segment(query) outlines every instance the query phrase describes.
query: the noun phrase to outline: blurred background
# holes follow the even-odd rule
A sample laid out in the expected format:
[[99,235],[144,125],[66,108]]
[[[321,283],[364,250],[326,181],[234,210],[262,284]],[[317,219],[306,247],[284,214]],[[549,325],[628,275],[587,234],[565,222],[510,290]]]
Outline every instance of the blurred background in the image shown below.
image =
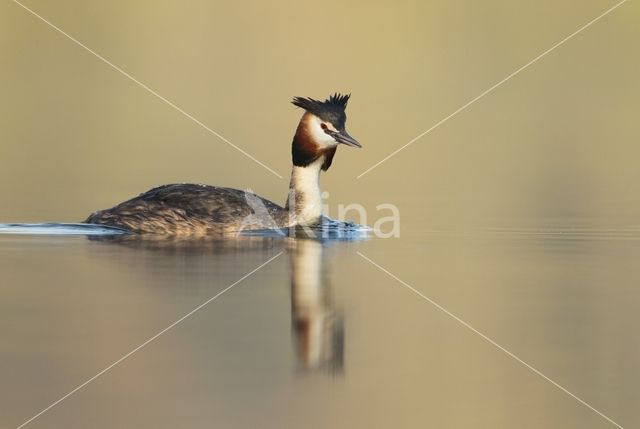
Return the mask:
[[606,1],[520,2],[329,2],[318,3],[290,2],[137,2],[28,1],[24,4],[284,176],[282,181],[12,2],[0,3],[0,174],[0,221],[73,221],[165,182],[196,182],[246,188],[281,203],[285,197],[290,165],[290,143],[301,112],[289,103],[293,96],[325,97],[335,91],[353,93],[348,110],[348,130],[364,144],[363,150],[340,149],[333,168],[322,179],[332,208],[341,203],[359,202],[371,208],[382,202],[398,203],[411,227],[439,228],[452,225],[548,227],[583,224],[612,228],[638,226],[640,196],[634,185],[640,181],[638,112],[640,96],[639,5],[630,1],[359,180],[357,175],[614,4]]
[[331,169],[322,179],[332,216],[339,204],[359,203],[368,208],[368,223],[373,226],[381,203],[394,203],[401,211],[401,238],[315,246],[276,240],[188,245],[145,243],[119,245],[76,238],[0,236],[0,332],[1,424],[13,428],[160,330],[280,251],[288,253],[152,346],[33,423],[46,427],[155,427],[216,424],[225,427],[575,427],[611,427],[610,423],[401,286],[355,253],[360,251],[624,426],[638,424],[640,340],[634,332],[638,322],[640,259],[640,123],[640,3],[629,1],[358,180],[358,175],[615,4],[604,0],[515,2],[507,1],[300,2],[24,0],[26,6],[276,171],[279,179],[10,0],[0,3],[0,222],[80,221],[96,209],[106,208],[157,185],[174,182],[196,182],[250,189],[277,202],[284,203],[290,169],[290,143],[301,112],[289,103],[293,96],[324,98],[335,91],[350,93],[347,128],[364,149],[340,148]]

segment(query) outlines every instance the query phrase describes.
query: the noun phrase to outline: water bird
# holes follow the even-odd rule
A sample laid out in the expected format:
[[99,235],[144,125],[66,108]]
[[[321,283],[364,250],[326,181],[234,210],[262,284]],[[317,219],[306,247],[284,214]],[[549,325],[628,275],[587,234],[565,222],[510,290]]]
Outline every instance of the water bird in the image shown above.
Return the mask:
[[83,222],[120,228],[134,233],[176,235],[213,235],[235,233],[247,230],[275,229],[317,225],[322,220],[322,199],[319,181],[321,172],[329,170],[339,144],[360,148],[361,144],[347,133],[345,112],[350,95],[335,94],[323,101],[310,98],[294,97],[292,104],[305,110],[295,131],[292,144],[292,170],[287,199],[284,207],[249,192],[230,188],[197,184],[172,184],[159,186],[111,208],[94,212]]

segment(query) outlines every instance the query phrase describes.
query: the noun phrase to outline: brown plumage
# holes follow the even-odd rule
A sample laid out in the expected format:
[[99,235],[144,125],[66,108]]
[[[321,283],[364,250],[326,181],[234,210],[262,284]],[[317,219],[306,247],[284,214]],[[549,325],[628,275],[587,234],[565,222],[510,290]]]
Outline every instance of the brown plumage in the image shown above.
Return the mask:
[[286,227],[288,220],[288,212],[283,208],[254,194],[234,189],[194,184],[172,184],[158,187],[109,209],[95,212],[88,217],[85,222],[119,227],[137,233],[188,235],[206,235],[232,233],[247,230],[278,228]]

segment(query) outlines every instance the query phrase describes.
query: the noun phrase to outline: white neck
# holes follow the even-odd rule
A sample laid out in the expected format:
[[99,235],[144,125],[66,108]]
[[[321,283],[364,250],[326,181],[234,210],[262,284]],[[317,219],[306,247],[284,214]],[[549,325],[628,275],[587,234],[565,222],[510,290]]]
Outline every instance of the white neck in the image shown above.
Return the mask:
[[314,223],[318,221],[322,214],[322,200],[319,179],[321,168],[324,161],[324,155],[305,167],[297,166],[293,166],[289,189],[289,193],[286,206],[290,213],[290,222],[293,224],[305,225]]

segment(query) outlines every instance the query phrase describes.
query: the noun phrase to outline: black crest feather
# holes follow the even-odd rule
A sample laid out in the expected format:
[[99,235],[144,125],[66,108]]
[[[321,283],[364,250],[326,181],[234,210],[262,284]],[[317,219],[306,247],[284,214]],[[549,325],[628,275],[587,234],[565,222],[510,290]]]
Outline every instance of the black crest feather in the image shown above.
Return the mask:
[[344,95],[336,93],[324,101],[317,100],[312,98],[296,97],[293,98],[292,103],[296,106],[300,107],[324,120],[332,123],[336,129],[343,130],[346,123],[346,116],[345,111],[350,95],[349,93]]

